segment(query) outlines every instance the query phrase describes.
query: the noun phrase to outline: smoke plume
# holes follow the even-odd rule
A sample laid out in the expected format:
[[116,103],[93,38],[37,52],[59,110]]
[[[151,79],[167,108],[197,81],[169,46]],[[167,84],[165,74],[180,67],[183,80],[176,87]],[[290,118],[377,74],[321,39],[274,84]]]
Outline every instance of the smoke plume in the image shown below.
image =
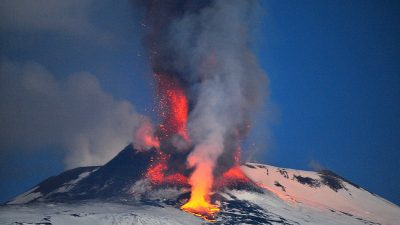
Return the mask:
[[266,77],[251,50],[249,44],[250,22],[254,11],[258,6],[256,1],[248,0],[224,0],[212,1],[182,0],[140,0],[136,1],[146,12],[143,24],[145,31],[145,43],[149,51],[149,56],[154,73],[167,79],[178,81],[180,87],[184,90],[189,102],[189,114],[187,127],[193,147],[189,149],[190,153],[187,160],[189,166],[194,169],[191,179],[192,187],[207,186],[201,188],[210,190],[212,183],[207,183],[201,178],[214,176],[231,166],[234,162],[234,156],[240,148],[240,142],[247,134],[252,122],[253,115],[260,106],[266,93],[267,83]]
[[65,82],[57,80],[54,75],[38,63],[17,63],[3,60],[0,64],[0,133],[1,137],[0,144],[2,151],[30,150],[44,148],[49,146],[64,149],[66,157],[65,164],[67,168],[92,165],[99,165],[103,164],[112,158],[124,147],[131,142],[135,129],[145,123],[148,119],[137,113],[132,104],[126,101],[118,101],[102,89],[96,77],[88,73],[78,73],[68,76]]

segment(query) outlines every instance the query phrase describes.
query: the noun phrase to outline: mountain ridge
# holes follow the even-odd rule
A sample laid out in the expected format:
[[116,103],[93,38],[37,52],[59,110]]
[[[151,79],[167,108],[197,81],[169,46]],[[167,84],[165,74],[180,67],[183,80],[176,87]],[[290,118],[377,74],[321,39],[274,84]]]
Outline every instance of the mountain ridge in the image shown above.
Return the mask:
[[[277,167],[256,163],[245,163],[240,166],[241,170],[257,188],[241,183],[231,186],[227,186],[212,193],[212,202],[219,206],[221,210],[216,219],[216,224],[351,224],[396,225],[400,218],[400,207],[372,193],[332,172],[327,170],[316,172]],[[149,216],[145,211],[133,217],[125,214],[131,211],[140,210],[149,207],[153,210],[161,210],[165,215],[176,214],[188,221],[193,219],[183,215],[179,208],[190,197],[190,189],[185,186],[176,185],[162,186],[154,186],[144,175],[156,153],[155,149],[147,151],[139,151],[129,145],[103,166],[81,167],[65,171],[55,176],[50,177],[28,191],[18,196],[0,208],[0,222],[7,219],[1,212],[9,210],[20,211],[25,207],[32,207],[42,209],[48,209],[49,205],[56,205],[57,213],[50,216],[54,222],[60,213],[57,208],[68,208],[70,204],[77,208],[87,206],[86,211],[94,210],[93,214],[105,220],[110,217],[118,217],[122,215],[128,221],[140,218],[158,221],[162,224],[177,224],[175,223],[163,223],[162,218],[155,215]],[[102,208],[102,204],[114,204],[116,208],[120,208],[122,212],[109,215],[107,210]],[[89,213],[85,216],[77,216],[65,215],[67,219],[83,221],[88,218]],[[199,218],[194,219],[200,224],[206,222]],[[35,217],[42,211],[33,210]],[[78,210],[75,215],[82,215]]]

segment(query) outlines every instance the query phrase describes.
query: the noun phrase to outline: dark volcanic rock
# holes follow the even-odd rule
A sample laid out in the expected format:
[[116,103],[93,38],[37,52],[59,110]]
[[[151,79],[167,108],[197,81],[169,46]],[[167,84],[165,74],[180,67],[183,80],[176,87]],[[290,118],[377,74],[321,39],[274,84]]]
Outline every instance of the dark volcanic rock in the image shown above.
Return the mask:
[[130,145],[129,145],[109,162],[90,175],[71,190],[71,194],[75,195],[81,199],[84,198],[108,198],[118,196],[125,193],[124,189],[131,185],[141,178],[143,174],[144,174],[150,163],[151,158],[155,155],[155,150],[141,151],[137,151]]
[[39,192],[43,194],[44,195],[46,195],[55,190],[61,187],[66,183],[72,180],[78,179],[79,175],[86,172],[90,172],[100,167],[96,166],[91,167],[81,167],[69,170],[62,173],[56,176],[54,176],[50,177],[39,184],[37,190],[36,188],[34,192]]
[[[156,153],[154,149],[146,151],[138,151],[134,149],[132,145],[128,145],[116,156],[106,164],[102,166],[82,167],[69,170],[62,173],[56,176],[51,177],[40,183],[37,186],[31,193],[40,193],[41,197],[32,200],[29,202],[40,201],[64,201],[90,199],[121,198],[126,196],[126,190],[138,180],[142,177],[149,165],[152,158]],[[87,171],[90,175],[82,177]]]
[[336,192],[341,189],[343,188],[346,189],[343,183],[343,180],[345,180],[331,171],[327,170],[323,170],[319,172],[318,173],[321,178],[321,182],[329,187]]
[[319,187],[320,187],[321,184],[320,183],[318,180],[308,177],[304,177],[300,175],[295,175],[292,177],[298,181],[298,182],[302,184],[307,185],[314,188]]

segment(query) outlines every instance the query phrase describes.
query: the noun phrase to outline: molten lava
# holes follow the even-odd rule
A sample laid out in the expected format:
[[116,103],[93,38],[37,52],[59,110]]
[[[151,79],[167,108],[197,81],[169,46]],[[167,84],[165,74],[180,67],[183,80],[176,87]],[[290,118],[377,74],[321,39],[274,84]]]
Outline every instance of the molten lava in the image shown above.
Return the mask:
[[[214,220],[215,215],[221,210],[218,207],[210,203],[210,194],[213,184],[213,165],[209,162],[201,162],[196,165],[196,168],[190,178],[189,182],[191,186],[191,195],[189,201],[180,208],[183,210],[211,221]],[[194,161],[195,163],[197,159],[192,157],[188,157],[189,164],[193,164]]]
[[243,172],[239,166],[236,166],[231,168],[223,174],[223,179],[225,182],[232,181],[237,181],[250,182],[250,180]]
[[155,74],[155,78],[157,82],[158,86],[158,91],[157,95],[158,99],[158,109],[160,116],[163,119],[162,124],[160,124],[161,135],[165,139],[167,139],[173,135],[176,134],[180,135],[185,141],[190,141],[189,135],[186,128],[188,116],[188,102],[185,91],[181,87],[179,83],[176,79],[158,74]]
[[152,185],[158,186],[167,185],[171,185],[179,187],[187,187],[191,186],[191,195],[189,200],[185,204],[181,206],[182,210],[211,222],[214,222],[216,216],[220,211],[219,206],[211,203],[211,198],[210,193],[214,190],[219,190],[223,188],[231,188],[238,184],[254,184],[243,172],[238,164],[235,165],[223,173],[214,180],[212,179],[213,167],[209,163],[198,164],[199,170],[195,170],[189,180],[183,173],[179,172],[169,173],[168,170],[169,160],[171,159],[171,155],[165,153],[158,149],[155,149],[156,153],[154,157],[151,158],[151,164],[145,173],[145,177],[148,178]]
[[182,206],[181,205],[181,209],[187,212],[192,214],[203,218],[204,219],[212,222],[215,221],[215,215],[221,210],[216,206],[211,204],[204,198],[203,194],[199,193],[198,192],[199,196],[195,195],[197,194],[192,189],[192,194],[190,199],[187,203]]
[[[163,123],[160,126],[161,135],[160,139],[166,140],[177,134],[187,142],[190,142],[190,138],[186,127],[188,116],[188,100],[185,92],[181,87],[179,81],[170,76],[167,76],[163,74],[155,74],[155,79],[158,85],[158,91],[159,113]],[[207,170],[207,174],[200,174],[201,176],[192,175],[189,183],[192,187],[191,197],[189,201],[180,208],[185,211],[186,211],[209,220],[211,220],[218,211],[219,213],[219,208],[209,203],[209,193],[212,187],[212,169],[211,165],[199,165],[204,167],[203,172]],[[156,164],[149,168],[146,175],[153,183],[158,184],[172,182],[183,182],[188,183],[187,178],[180,174],[179,173],[168,176],[163,175],[168,170],[167,166],[168,156],[163,153],[160,153]],[[193,180],[193,177],[201,177],[202,181]]]
[[151,163],[152,162],[150,166],[147,170],[145,175],[150,181],[153,185],[161,185],[165,184],[170,185],[179,185],[184,186],[188,184],[188,179],[183,174],[177,173],[166,175],[166,173],[168,170],[168,161],[170,156],[166,154],[159,150],[157,150],[157,152],[156,156],[151,159]]
[[[189,166],[195,169],[189,178],[183,175],[188,173],[183,171],[170,173],[178,168],[169,168],[171,156],[170,150],[166,151],[162,148],[169,148],[172,146],[168,144],[177,135],[188,144],[188,148],[190,148],[191,140],[187,128],[187,123],[189,111],[189,102],[181,82],[172,76],[165,74],[155,74],[155,79],[157,83],[157,88],[158,112],[161,119],[157,138],[145,140],[145,144],[150,143],[155,140],[160,142],[155,144],[156,148],[156,155],[151,160],[151,165],[147,170],[145,175],[153,185],[177,185],[181,187],[191,186],[191,194],[190,198],[185,204],[181,206],[182,210],[200,217],[209,221],[215,221],[215,216],[220,210],[218,206],[212,203],[210,193],[214,190],[233,186],[237,184],[251,182],[242,172],[239,165],[240,157],[240,147],[232,156],[232,160],[233,164],[231,168],[223,173],[214,180],[214,166],[215,162],[204,160],[201,155],[192,156],[187,159]],[[209,150],[214,146],[202,146]]]

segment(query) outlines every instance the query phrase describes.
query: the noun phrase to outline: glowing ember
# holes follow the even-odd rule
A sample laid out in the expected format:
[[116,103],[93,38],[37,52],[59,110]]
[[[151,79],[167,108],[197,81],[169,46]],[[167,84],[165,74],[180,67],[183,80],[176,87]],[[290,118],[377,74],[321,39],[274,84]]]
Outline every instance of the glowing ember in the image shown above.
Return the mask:
[[[165,74],[155,74],[155,79],[157,83],[157,90],[158,110],[161,120],[158,133],[161,144],[156,157],[153,160],[153,164],[147,169],[146,176],[153,185],[173,184],[186,185],[190,184],[191,188],[191,195],[189,200],[180,208],[187,212],[203,218],[209,221],[214,221],[216,214],[220,211],[219,207],[211,203],[210,198],[210,194],[213,188],[218,188],[237,183],[250,181],[242,172],[239,165],[240,159],[240,150],[239,146],[232,156],[233,166],[214,181],[213,172],[215,161],[209,159],[200,153],[193,155],[187,159],[189,166],[195,169],[189,179],[181,173],[168,174],[168,163],[171,156],[161,151],[164,144],[169,142],[176,134],[190,145],[191,140],[187,130],[187,123],[189,111],[189,103],[185,92],[181,85],[180,81],[173,77]],[[213,148],[223,148],[223,146],[202,146],[209,150]],[[203,153],[208,151],[199,151]],[[165,146],[170,147],[167,143]]]
[[177,173],[166,175],[168,168],[167,164],[169,159],[168,155],[158,150],[157,149],[157,153],[156,157],[151,159],[152,163],[152,165],[148,168],[146,172],[145,177],[149,179],[152,184],[157,185],[168,184],[172,185],[174,184],[187,185],[188,181],[188,179],[183,175],[179,173]]
[[160,126],[160,130],[162,131],[162,136],[167,138],[171,135],[178,134],[186,141],[190,141],[189,135],[187,131],[186,127],[188,116],[188,101],[186,95],[184,91],[180,86],[178,81],[172,78],[165,76],[155,74],[155,78],[158,84],[159,114],[163,120]]

